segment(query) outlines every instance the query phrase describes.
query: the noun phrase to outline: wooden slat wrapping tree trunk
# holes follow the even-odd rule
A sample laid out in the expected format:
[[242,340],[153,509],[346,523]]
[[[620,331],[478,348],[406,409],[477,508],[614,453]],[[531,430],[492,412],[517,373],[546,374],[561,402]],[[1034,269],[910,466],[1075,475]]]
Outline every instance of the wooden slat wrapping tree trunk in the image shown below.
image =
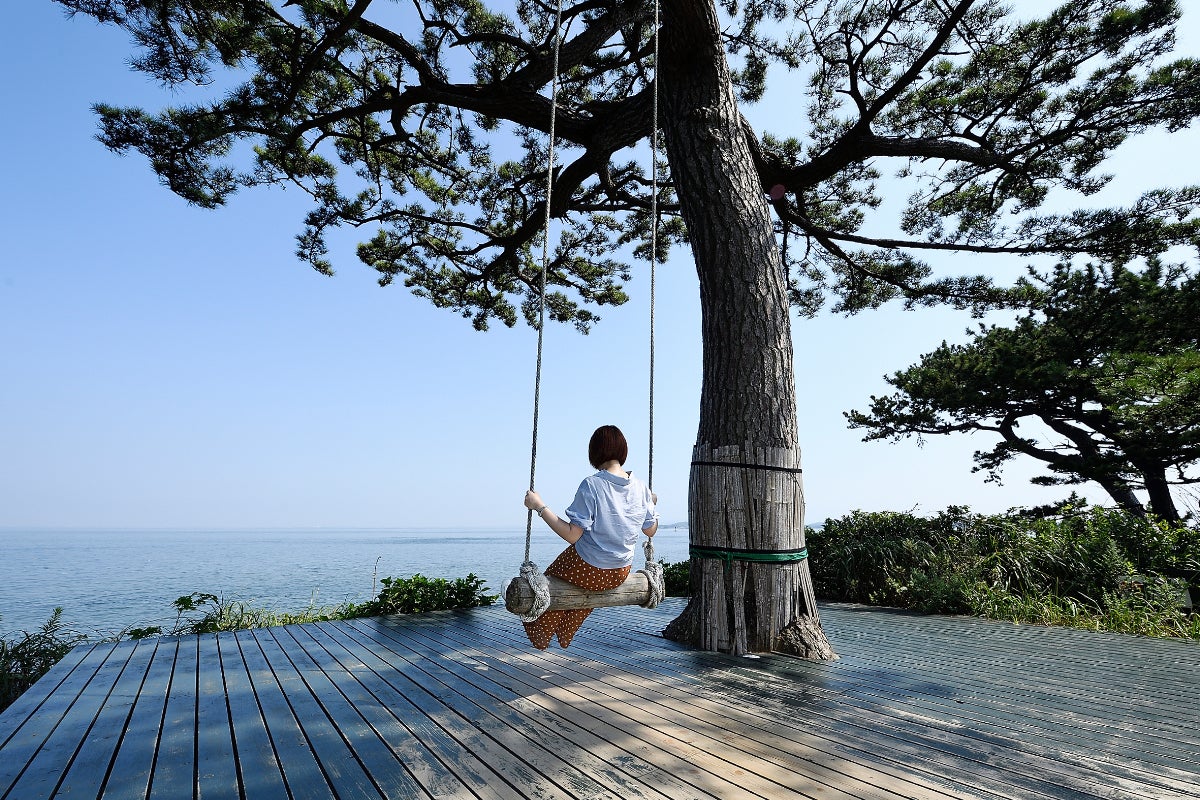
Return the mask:
[[[804,528],[804,498],[802,478],[794,451],[779,448],[723,447],[695,446],[690,482],[692,546],[727,551],[747,551],[765,554],[775,551],[802,551],[806,546]],[[795,617],[810,615],[814,624],[819,624],[807,559],[773,562],[714,557],[693,557],[692,580],[697,614],[700,620],[700,647],[744,654],[751,649],[750,643],[778,642]]]

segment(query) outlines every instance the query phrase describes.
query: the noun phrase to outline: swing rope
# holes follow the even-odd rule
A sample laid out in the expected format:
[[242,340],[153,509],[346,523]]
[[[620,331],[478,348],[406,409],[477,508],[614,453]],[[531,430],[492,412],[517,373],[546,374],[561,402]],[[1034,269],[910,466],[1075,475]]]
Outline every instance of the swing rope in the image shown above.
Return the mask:
[[[654,447],[655,373],[655,319],[656,297],[656,268],[658,257],[658,138],[659,36],[660,14],[659,0],[655,0],[653,27],[653,60],[655,73],[652,85],[651,176],[652,191],[651,198],[650,286],[649,333],[649,415],[648,446],[648,486],[653,492]],[[644,544],[645,566],[640,572],[646,575],[650,591],[648,599],[642,606],[653,610],[665,598],[665,583],[663,565],[656,561],[652,537],[648,537]]]
[[[549,128],[542,258],[540,271],[537,352],[536,359],[529,489],[533,491],[535,486],[546,302],[546,294],[555,156],[557,101],[559,85],[562,9],[562,0],[558,0],[554,22],[553,75],[551,87],[551,116]],[[654,326],[658,225],[658,144],[658,32],[660,21],[659,0],[654,1],[653,49],[655,77],[652,87],[652,117],[651,152],[652,168],[651,227],[650,330],[648,488],[653,486],[654,421]],[[551,602],[548,578],[531,559],[533,509],[527,509],[527,519],[524,558],[518,575],[529,583],[534,595],[533,603],[528,612],[519,615],[524,622],[536,621],[549,607]],[[638,571],[646,575],[649,588],[649,597],[642,607],[655,608],[666,595],[662,564],[655,561],[652,540],[649,536],[644,544],[645,567]]]
[[[553,31],[553,74],[551,88],[551,111],[548,144],[543,242],[539,287],[539,308],[533,415],[529,490],[533,491],[535,487],[540,404],[540,391],[542,374],[548,261],[555,158],[557,102],[561,37],[562,0],[558,0]],[[531,559],[532,525],[533,509],[527,509],[527,520],[524,559],[519,571],[520,577],[528,581],[534,593],[533,607],[520,617],[525,622],[535,621],[548,609],[551,602],[548,579]]]

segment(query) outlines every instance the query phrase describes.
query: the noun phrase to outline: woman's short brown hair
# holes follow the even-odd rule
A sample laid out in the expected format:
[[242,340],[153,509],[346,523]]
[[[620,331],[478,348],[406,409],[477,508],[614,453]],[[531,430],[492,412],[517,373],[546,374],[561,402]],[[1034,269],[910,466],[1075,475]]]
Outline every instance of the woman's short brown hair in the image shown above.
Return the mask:
[[605,425],[596,429],[589,442],[589,460],[592,466],[598,469],[605,463],[614,460],[623,465],[628,457],[628,447],[626,439],[620,429],[613,425]]

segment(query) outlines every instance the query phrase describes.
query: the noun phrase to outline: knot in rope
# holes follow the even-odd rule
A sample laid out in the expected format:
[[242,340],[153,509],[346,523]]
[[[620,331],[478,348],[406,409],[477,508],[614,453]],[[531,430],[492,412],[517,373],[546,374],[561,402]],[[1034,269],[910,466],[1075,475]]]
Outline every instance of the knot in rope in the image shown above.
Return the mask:
[[663,565],[655,560],[654,548],[651,539],[647,538],[643,546],[645,555],[645,567],[638,571],[646,575],[649,588],[648,599],[641,606],[648,609],[655,609],[665,597],[665,585]]
[[551,602],[548,579],[540,570],[537,564],[527,559],[521,566],[519,572],[520,578],[527,581],[534,593],[533,604],[528,613],[518,615],[525,622],[534,622],[547,611]]

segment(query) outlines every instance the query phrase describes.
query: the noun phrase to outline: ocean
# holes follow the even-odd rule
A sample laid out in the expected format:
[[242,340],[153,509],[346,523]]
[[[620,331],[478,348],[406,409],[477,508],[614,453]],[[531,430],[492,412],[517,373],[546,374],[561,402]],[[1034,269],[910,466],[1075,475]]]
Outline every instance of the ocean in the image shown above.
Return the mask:
[[[381,577],[405,578],[417,573],[433,578],[461,578],[472,572],[484,580],[493,594],[500,594],[506,582],[517,573],[524,556],[524,528],[477,530],[256,530],[228,531],[18,530],[0,529],[0,639],[39,628],[57,607],[62,607],[64,626],[81,633],[104,636],[131,627],[168,626],[175,620],[174,599],[198,591],[281,611],[370,599]],[[663,527],[654,538],[656,558],[673,563],[687,559],[688,533],[686,527]],[[544,569],[565,545],[553,532],[534,530],[530,557]],[[640,547],[633,566],[636,570],[643,562]]]

